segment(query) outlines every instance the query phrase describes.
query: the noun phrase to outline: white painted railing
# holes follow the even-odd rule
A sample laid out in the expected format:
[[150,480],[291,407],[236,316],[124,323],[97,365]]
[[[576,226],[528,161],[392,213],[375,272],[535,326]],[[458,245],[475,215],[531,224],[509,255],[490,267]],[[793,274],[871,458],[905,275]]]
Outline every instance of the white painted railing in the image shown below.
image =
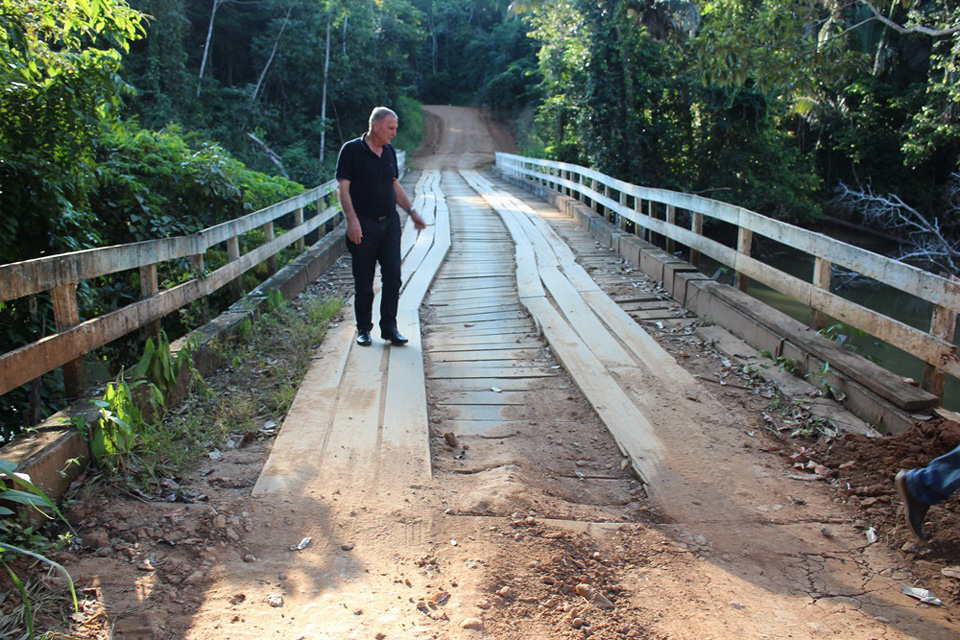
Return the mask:
[[[666,238],[667,250],[672,251],[676,242],[689,248],[693,263],[703,254],[734,270],[737,284],[744,291],[750,278],[810,307],[814,312],[813,325],[819,327],[830,316],[910,353],[925,362],[924,388],[942,397],[946,374],[960,377],[960,364],[953,341],[957,315],[960,310],[960,283],[805,229],[769,218],[738,206],[694,195],[633,185],[579,165],[498,153],[496,166],[506,174],[580,200],[611,221],[638,234],[656,233]],[[934,304],[929,331],[920,330],[830,292],[831,268],[835,264]],[[807,254],[815,260],[813,277],[810,283],[750,256],[754,234],[765,237]],[[738,246],[732,248],[703,235],[704,218],[725,222],[737,228]],[[682,219],[689,217],[689,226],[677,225],[678,216]]]

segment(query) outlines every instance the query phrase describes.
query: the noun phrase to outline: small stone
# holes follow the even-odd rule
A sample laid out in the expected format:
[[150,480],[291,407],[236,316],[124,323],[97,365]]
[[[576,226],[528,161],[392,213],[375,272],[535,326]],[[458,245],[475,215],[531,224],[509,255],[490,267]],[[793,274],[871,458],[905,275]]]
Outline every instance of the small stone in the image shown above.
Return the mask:
[[232,529],[227,529],[225,536],[234,542],[240,542],[240,536]]
[[584,620],[581,618],[577,617],[572,620],[571,624],[575,629],[579,629],[584,626]]
[[282,595],[278,594],[271,594],[266,597],[266,601],[269,606],[277,608],[283,607],[284,601]]
[[478,618],[471,617],[463,619],[459,626],[463,629],[479,630],[483,630],[484,626],[483,622]]
[[516,598],[516,591],[512,587],[508,586],[504,586],[495,593],[503,599],[511,600]]
[[354,615],[359,616],[364,614],[363,609],[357,609],[354,611]]
[[183,584],[192,586],[200,584],[204,581],[205,576],[204,572],[200,570],[196,570],[188,576],[183,580]]
[[477,602],[477,607],[483,610],[486,610],[491,608],[491,604],[488,600],[484,599],[482,599]]
[[382,633],[383,632],[379,632],[375,635],[375,639],[378,640],[383,640],[386,638],[386,634]]
[[917,544],[911,541],[908,541],[902,545],[901,550],[909,553],[916,552],[918,548]]
[[449,447],[454,448],[458,446],[458,440],[456,435],[452,432],[444,432],[444,438],[446,442]]
[[253,555],[251,554],[247,554],[243,556],[243,561],[249,563],[255,562],[258,559]]
[[833,537],[833,533],[831,529],[827,526],[823,526],[821,529],[821,535],[824,537],[828,538],[832,538]]
[[82,537],[82,542],[83,546],[93,549],[101,549],[110,545],[109,537],[105,531],[99,530],[87,534]]
[[351,542],[349,542],[341,545],[341,549],[345,551],[351,551],[355,548],[355,544]]

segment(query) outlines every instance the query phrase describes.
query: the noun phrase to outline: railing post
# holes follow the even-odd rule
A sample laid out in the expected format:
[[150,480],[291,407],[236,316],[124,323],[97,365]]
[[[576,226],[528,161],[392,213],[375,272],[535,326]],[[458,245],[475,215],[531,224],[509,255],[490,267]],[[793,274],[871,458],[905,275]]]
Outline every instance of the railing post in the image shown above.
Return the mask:
[[[676,209],[674,205],[667,205],[666,212],[666,222],[671,225],[676,225]],[[675,251],[675,241],[671,238],[667,236],[666,243],[666,252],[673,255]]]
[[645,231],[645,227],[640,222],[642,214],[643,199],[635,196],[633,209],[635,213],[636,223],[634,229],[634,235],[638,237],[643,238]]
[[[749,257],[751,255],[752,243],[752,231],[743,227],[738,227],[738,254]],[[748,288],[749,279],[739,269],[735,271],[735,286],[741,291],[746,292]]]
[[[935,336],[949,343],[953,343],[955,335],[955,329],[957,321],[957,312],[937,304],[933,310],[930,333]],[[935,395],[942,400],[947,375],[942,369],[928,363],[925,367],[921,385],[923,389]],[[951,280],[957,282],[958,278],[952,275]]]
[[[157,264],[151,264],[140,267],[140,282],[141,298],[146,299],[157,295],[159,291],[158,281]],[[143,328],[145,335],[149,337],[156,337],[160,334],[161,322],[159,318],[146,324]]]
[[[51,290],[55,324],[59,333],[63,332],[79,324],[79,313],[76,295],[77,283],[69,283],[58,286]],[[62,366],[63,372],[66,397],[70,399],[79,397],[87,386],[85,358],[82,356]]]
[[[648,220],[652,220],[654,216],[654,204],[653,200],[647,200],[647,214]],[[648,242],[653,243],[653,232],[648,228],[650,227],[645,227],[645,240]]]
[[[294,211],[294,222],[295,228],[301,226],[304,222],[304,215],[303,208],[299,208]],[[295,245],[298,252],[303,252],[305,248],[305,241],[302,236],[300,239],[296,241]]]
[[[696,212],[691,212],[691,231],[698,236],[702,236],[703,232],[703,227],[704,217],[702,213]],[[690,257],[690,263],[699,268],[701,260],[701,255],[700,251],[691,248]]]
[[[830,291],[832,275],[832,263],[824,258],[816,257],[815,259],[813,277],[813,285],[818,288],[828,292]],[[819,331],[825,328],[827,324],[827,315],[821,311],[815,309],[811,309],[811,325],[813,329]]]
[[[265,244],[272,242],[275,237],[274,226],[274,222],[270,221],[263,225],[264,240]],[[278,262],[276,254],[270,255],[267,260],[267,266],[268,274],[272,276],[278,271]]]
[[[233,262],[239,260],[240,255],[239,250],[239,238],[236,236],[227,239],[227,245],[228,261]],[[242,275],[231,281],[230,285],[232,293],[235,299],[240,299],[243,295]]]
[[[626,217],[622,215],[620,211],[618,211],[617,214],[618,215],[619,227],[622,230],[626,230],[627,224],[629,222]],[[627,195],[624,191],[620,191],[619,202],[622,209],[626,207]]]

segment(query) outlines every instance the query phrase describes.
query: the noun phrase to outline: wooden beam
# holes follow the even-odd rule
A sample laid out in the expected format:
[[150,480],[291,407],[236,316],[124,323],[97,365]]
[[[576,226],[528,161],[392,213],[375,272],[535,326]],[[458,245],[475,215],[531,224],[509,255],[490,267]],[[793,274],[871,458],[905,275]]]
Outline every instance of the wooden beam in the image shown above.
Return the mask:
[[[76,295],[77,284],[70,283],[55,287],[52,291],[52,301],[55,321],[58,332],[66,331],[79,324],[79,313]],[[86,386],[86,369],[84,356],[80,354],[79,356],[63,362],[63,372],[66,398],[73,399],[79,397]],[[45,373],[48,369],[23,380],[24,383]]]

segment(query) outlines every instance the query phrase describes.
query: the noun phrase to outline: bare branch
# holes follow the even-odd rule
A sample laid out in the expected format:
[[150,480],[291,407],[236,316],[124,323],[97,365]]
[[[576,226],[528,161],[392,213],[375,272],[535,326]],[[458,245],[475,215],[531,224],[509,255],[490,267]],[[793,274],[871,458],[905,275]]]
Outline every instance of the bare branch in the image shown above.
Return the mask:
[[872,11],[874,18],[894,30],[902,34],[919,33],[933,37],[942,37],[960,33],[960,25],[956,25],[948,29],[934,29],[921,25],[917,25],[910,27],[905,27],[884,16],[872,3],[867,0],[857,0]]
[[268,145],[252,132],[248,132],[247,134],[249,138],[259,146],[273,163],[277,166],[284,178],[290,179],[286,171],[282,161],[278,154],[272,150]]
[[[953,274],[960,273],[960,238],[954,238],[949,232],[944,232],[937,217],[926,218],[919,211],[908,205],[896,194],[875,194],[870,187],[860,190],[853,190],[842,183],[833,202],[836,206],[861,215],[865,221],[886,229],[899,230],[905,235],[906,245],[896,259],[903,261],[921,261]],[[960,212],[960,180],[959,176],[949,186],[947,216]]]

